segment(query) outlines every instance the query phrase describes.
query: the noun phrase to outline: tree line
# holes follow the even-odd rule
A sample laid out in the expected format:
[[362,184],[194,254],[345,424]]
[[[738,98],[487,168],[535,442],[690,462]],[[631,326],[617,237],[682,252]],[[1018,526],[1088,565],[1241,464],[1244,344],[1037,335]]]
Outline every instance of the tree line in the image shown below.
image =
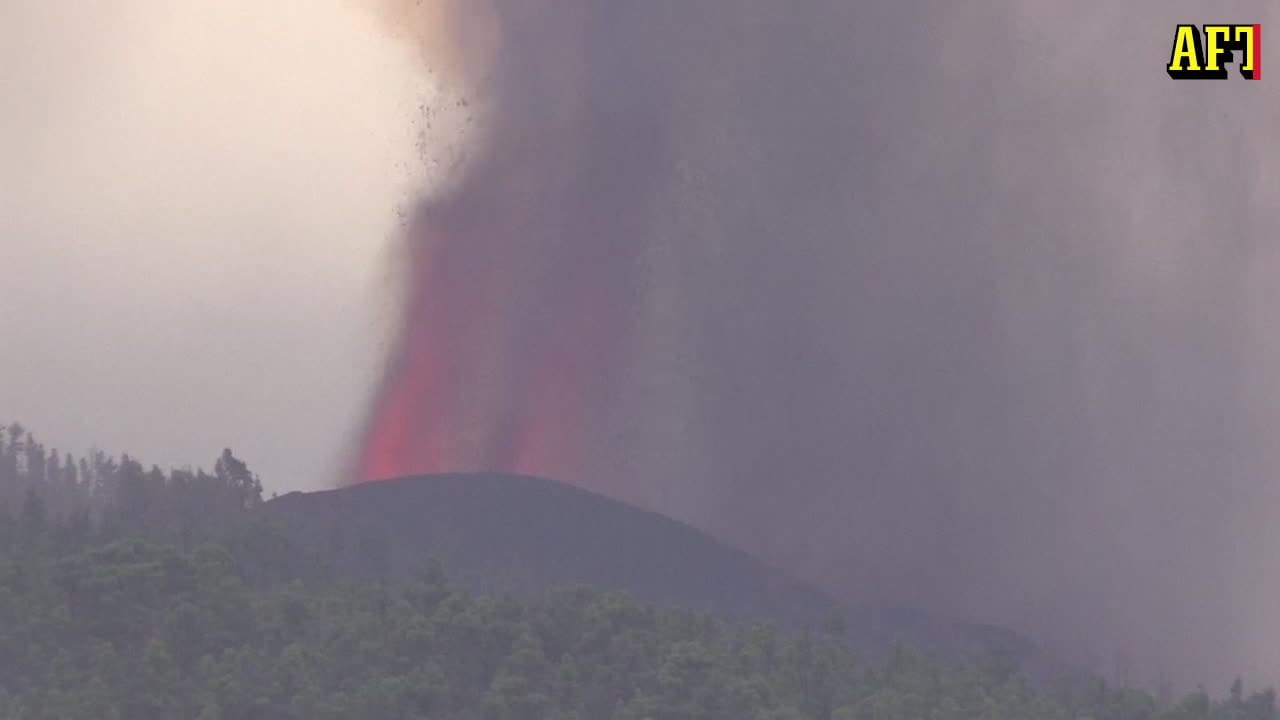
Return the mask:
[[69,460],[39,446],[25,431],[6,429],[0,457],[0,718],[20,720],[293,720],[369,718],[379,720],[943,720],[955,718],[1038,720],[1280,720],[1274,691],[1247,692],[1239,681],[1223,699],[1198,691],[1174,700],[1084,676],[1049,682],[1029,680],[1004,657],[992,653],[957,663],[900,647],[885,657],[862,656],[848,641],[838,617],[821,627],[786,633],[771,625],[731,625],[707,615],[642,602],[624,594],[578,586],[531,598],[479,594],[450,581],[441,565],[427,560],[409,582],[350,581],[299,571],[306,550],[274,542],[270,527],[253,521],[262,499],[261,482],[228,450],[216,460],[213,471],[148,469],[132,458]]
[[43,444],[19,423],[0,425],[0,506],[29,524],[54,523],[71,532],[87,533],[90,528],[129,531],[146,529],[195,539],[263,503],[263,489],[260,479],[228,448],[215,460],[212,472],[188,467],[164,470],[154,464],[149,468],[126,453],[117,458],[97,450],[79,459]]

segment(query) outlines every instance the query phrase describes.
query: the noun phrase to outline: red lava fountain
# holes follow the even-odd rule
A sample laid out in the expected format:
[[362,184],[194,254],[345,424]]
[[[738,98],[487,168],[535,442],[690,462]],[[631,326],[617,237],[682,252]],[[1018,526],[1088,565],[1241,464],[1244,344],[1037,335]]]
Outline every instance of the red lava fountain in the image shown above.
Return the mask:
[[497,232],[486,222],[483,228],[447,228],[424,209],[409,232],[409,292],[399,338],[386,376],[374,400],[358,458],[358,483],[419,474],[472,471],[495,471],[569,479],[577,478],[583,462],[583,437],[593,429],[589,410],[601,402],[618,319],[612,309],[619,305],[602,282],[556,267],[556,242],[541,257],[518,260],[522,246]]
[[[444,307],[434,301],[448,298],[446,289],[435,284],[413,282],[396,354],[391,360],[390,370],[374,400],[359,459],[358,478],[361,482],[402,476],[418,472],[436,472],[462,468],[462,460],[458,455],[456,438],[449,435],[450,426],[440,421],[439,412],[450,404],[449,389],[457,386],[453,346],[439,329],[442,321],[448,320]],[[447,278],[431,266],[430,238],[421,236],[427,231],[421,224],[411,231],[410,278],[416,278],[423,273],[430,277]]]
[[588,27],[586,7],[553,4],[534,11],[522,4],[504,5],[504,33],[490,76],[479,91],[485,116],[485,137],[453,185],[421,202],[407,233],[407,290],[397,342],[367,420],[355,475],[358,483],[431,472],[505,471],[579,483],[602,456],[613,432],[632,341],[631,317],[643,304],[645,248],[650,241],[654,196],[667,169],[661,97],[651,82],[622,83],[628,92],[619,95],[616,63],[587,62],[608,57],[606,37]]

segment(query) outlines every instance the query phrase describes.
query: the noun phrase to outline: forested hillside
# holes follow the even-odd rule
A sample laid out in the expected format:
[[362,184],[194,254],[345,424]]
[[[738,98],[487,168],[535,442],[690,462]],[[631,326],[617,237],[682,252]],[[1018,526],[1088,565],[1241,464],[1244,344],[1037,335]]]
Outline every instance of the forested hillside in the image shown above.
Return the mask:
[[148,470],[132,459],[56,460],[23,432],[8,432],[0,452],[4,505],[0,518],[0,717],[27,720],[147,719],[250,720],[340,718],[461,720],[643,718],[658,720],[996,718],[1126,720],[1277,720],[1274,692],[1248,692],[1238,682],[1225,699],[1194,693],[1176,700],[1087,678],[1033,684],[999,653],[946,663],[906,649],[870,661],[837,617],[804,630],[788,633],[767,625],[728,625],[711,615],[670,608],[584,587],[567,588],[535,598],[478,595],[447,581],[447,569],[425,559],[407,583],[353,582],[323,575],[323,566],[256,520],[262,485],[230,451],[218,458],[213,472]]

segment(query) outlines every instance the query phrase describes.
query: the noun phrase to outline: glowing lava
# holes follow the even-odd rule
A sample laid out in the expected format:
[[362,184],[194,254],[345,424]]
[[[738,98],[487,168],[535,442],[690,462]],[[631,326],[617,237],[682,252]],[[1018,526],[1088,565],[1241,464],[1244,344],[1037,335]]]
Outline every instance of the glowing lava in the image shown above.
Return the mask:
[[365,482],[417,474],[488,470],[569,479],[577,476],[583,463],[582,446],[597,422],[590,412],[608,398],[610,370],[617,358],[618,303],[603,280],[589,277],[581,263],[568,262],[558,253],[571,251],[573,243],[541,243],[537,253],[521,257],[522,244],[485,222],[446,227],[424,209],[410,230],[409,292],[398,343],[387,374],[372,406],[359,457],[356,481]]

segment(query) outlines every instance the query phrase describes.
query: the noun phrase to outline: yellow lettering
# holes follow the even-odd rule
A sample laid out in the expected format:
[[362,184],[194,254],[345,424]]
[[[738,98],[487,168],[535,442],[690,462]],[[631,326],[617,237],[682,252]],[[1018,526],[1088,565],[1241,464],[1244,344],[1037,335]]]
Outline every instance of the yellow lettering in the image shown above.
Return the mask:
[[1243,47],[1244,59],[1239,68],[1242,73],[1252,73],[1255,68],[1255,61],[1254,52],[1255,48],[1254,35],[1254,27],[1251,25],[1241,25],[1233,27],[1233,40]]
[[1172,74],[1187,72],[1198,72],[1201,68],[1200,62],[1201,50],[1199,34],[1195,25],[1178,25],[1168,70]]
[[1224,25],[1205,25],[1204,32],[1206,42],[1205,63],[1205,71],[1210,72],[1216,72],[1221,70],[1220,56],[1229,52],[1225,46],[1230,40],[1232,27]]

